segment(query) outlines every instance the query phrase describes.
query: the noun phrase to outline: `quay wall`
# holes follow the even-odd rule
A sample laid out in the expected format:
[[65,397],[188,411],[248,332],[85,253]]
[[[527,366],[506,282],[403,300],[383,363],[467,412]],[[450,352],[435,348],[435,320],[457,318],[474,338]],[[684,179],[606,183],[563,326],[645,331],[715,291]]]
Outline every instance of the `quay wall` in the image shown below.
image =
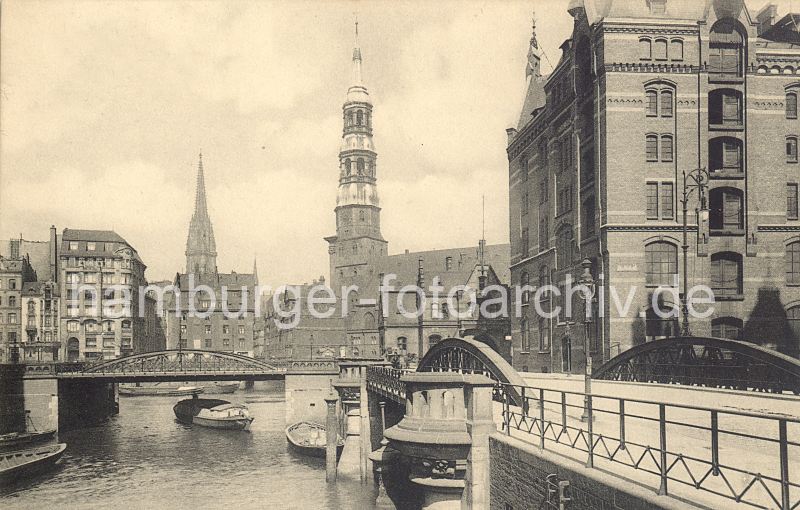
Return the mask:
[[326,405],[324,398],[332,392],[332,381],[338,376],[338,372],[334,374],[287,374],[285,380],[285,417],[287,425],[302,421],[311,421],[324,424],[326,420]]
[[558,480],[565,480],[570,483],[565,495],[572,498],[567,507],[571,510],[672,510],[702,508],[668,496],[659,496],[652,490],[596,469],[590,469],[575,461],[538,448],[513,438],[494,433],[489,439],[490,465],[490,509],[495,510],[517,510],[537,508],[558,508],[558,499],[553,497],[554,506],[548,504],[548,475],[556,475]]
[[57,385],[58,398],[57,405],[57,416],[59,430],[69,430],[104,422],[111,416],[119,413],[117,384],[82,380],[58,380]]

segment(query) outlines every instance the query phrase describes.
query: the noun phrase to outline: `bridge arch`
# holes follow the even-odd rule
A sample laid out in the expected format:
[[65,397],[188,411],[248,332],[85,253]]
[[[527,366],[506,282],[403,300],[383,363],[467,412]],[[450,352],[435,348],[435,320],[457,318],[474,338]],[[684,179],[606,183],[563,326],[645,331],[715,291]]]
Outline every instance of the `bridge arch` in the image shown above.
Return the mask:
[[266,370],[278,370],[278,368],[261,360],[234,353],[186,349],[149,352],[115,359],[86,367],[83,373],[105,374],[167,372],[179,371],[186,372],[204,372],[213,371],[217,372],[232,371],[244,372],[249,371],[262,372]]
[[417,368],[417,372],[453,372],[482,374],[497,382],[509,384],[507,391],[512,400],[516,403],[522,402],[518,387],[524,386],[525,382],[516,370],[496,351],[487,344],[472,337],[461,338],[451,337],[443,340],[432,346],[421,360]]
[[701,386],[743,390],[777,392],[791,391],[800,395],[800,361],[772,350],[744,341],[710,337],[678,337],[658,340],[636,346],[618,355],[593,371],[593,379],[638,382],[644,382]]

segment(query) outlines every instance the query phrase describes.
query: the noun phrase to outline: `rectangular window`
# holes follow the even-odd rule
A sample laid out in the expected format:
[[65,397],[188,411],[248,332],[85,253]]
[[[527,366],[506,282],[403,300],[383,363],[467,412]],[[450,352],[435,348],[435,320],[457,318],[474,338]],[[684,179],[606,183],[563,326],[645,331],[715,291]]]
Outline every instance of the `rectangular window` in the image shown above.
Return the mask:
[[223,340],[223,346],[225,347],[229,347],[230,343],[230,339],[226,339],[228,338],[224,339]]
[[654,135],[648,135],[646,138],[646,161],[658,161],[658,137]]
[[521,214],[526,215],[528,214],[529,206],[529,194],[526,190],[521,196]]
[[740,170],[740,152],[738,144],[732,141],[726,141],[723,144],[723,168],[735,170]]
[[738,229],[742,228],[742,217],[741,200],[739,196],[733,193],[726,193],[723,194],[723,214],[722,216],[724,229]]
[[798,219],[798,183],[787,183],[787,219],[794,220]]
[[662,135],[661,140],[661,160],[664,162],[669,162],[673,161],[673,139],[671,135]]
[[661,117],[673,117],[673,94],[671,90],[662,90],[660,94],[661,106]]
[[74,241],[70,241],[72,242],[69,242],[69,250],[78,250],[78,242]]
[[646,184],[647,190],[646,196],[647,198],[647,219],[658,219],[658,184],[655,182],[649,182]]
[[244,338],[240,338],[239,341],[239,349],[241,350],[245,349],[245,340]]
[[94,242],[87,242],[87,250],[90,251],[95,251],[96,249],[96,243]]
[[529,254],[529,233],[528,228],[523,228],[521,235],[521,242],[522,256],[526,258]]
[[540,216],[539,229],[539,250],[543,251],[549,247],[549,241],[548,218],[545,216]]
[[797,93],[791,92],[786,95],[786,119],[797,119]]
[[243,325],[239,325],[238,328],[238,333],[241,335],[245,333],[245,326]]
[[204,342],[204,347],[207,349],[211,349],[212,345],[212,340],[210,339],[205,339]]
[[185,324],[181,324],[180,326],[180,330],[182,334],[187,332],[187,325]]
[[647,90],[646,93],[646,116],[654,117],[658,115],[658,92],[655,90]]
[[674,219],[674,202],[673,183],[669,182],[663,182],[661,185],[661,215],[662,219]]
[[210,325],[205,325],[205,334],[211,334],[212,332],[212,326]]
[[739,124],[741,121],[741,112],[739,96],[735,94],[723,94],[722,117],[723,124]]
[[548,198],[549,192],[549,179],[545,178],[540,184],[540,190],[539,201],[540,205],[548,202]]
[[228,330],[230,329],[229,325],[225,324],[222,328],[223,328],[223,334],[229,334],[230,331]]
[[798,145],[797,138],[790,137],[786,139],[786,159],[788,163],[798,163]]
[[85,343],[86,347],[89,348],[96,348],[97,346],[97,341],[96,337],[87,337]]
[[528,177],[528,155],[523,154],[520,159],[520,178],[523,182],[527,181]]

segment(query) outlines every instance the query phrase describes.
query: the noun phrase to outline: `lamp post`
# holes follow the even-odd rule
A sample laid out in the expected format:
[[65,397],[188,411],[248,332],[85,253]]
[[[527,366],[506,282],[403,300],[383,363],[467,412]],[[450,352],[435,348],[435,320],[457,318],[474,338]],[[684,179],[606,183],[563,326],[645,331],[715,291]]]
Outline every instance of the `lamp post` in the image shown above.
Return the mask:
[[682,206],[682,250],[683,254],[682,271],[682,288],[680,294],[682,322],[681,327],[681,336],[685,337],[690,335],[687,295],[688,285],[688,227],[687,223],[688,203],[689,198],[694,191],[697,190],[700,208],[696,211],[699,219],[699,211],[704,211],[706,208],[705,188],[708,187],[709,177],[708,171],[704,168],[698,168],[687,173],[683,170],[683,189],[681,202]]
[[591,391],[591,383],[592,361],[590,350],[590,325],[592,322],[592,304],[594,296],[596,292],[596,284],[591,272],[592,261],[587,258],[582,261],[583,272],[578,281],[579,285],[584,289],[585,306],[584,327],[584,340],[585,372],[584,407],[581,419],[583,422],[589,420],[589,411]]

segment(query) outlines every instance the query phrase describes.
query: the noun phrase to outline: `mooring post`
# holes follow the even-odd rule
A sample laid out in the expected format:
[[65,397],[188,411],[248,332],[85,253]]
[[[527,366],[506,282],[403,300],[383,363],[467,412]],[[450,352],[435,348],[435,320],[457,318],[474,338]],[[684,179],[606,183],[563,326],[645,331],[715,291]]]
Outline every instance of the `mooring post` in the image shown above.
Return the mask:
[[336,405],[339,398],[334,394],[330,394],[324,399],[327,405],[326,426],[326,483],[335,483],[337,476],[337,456],[338,434],[338,426],[336,412]]

